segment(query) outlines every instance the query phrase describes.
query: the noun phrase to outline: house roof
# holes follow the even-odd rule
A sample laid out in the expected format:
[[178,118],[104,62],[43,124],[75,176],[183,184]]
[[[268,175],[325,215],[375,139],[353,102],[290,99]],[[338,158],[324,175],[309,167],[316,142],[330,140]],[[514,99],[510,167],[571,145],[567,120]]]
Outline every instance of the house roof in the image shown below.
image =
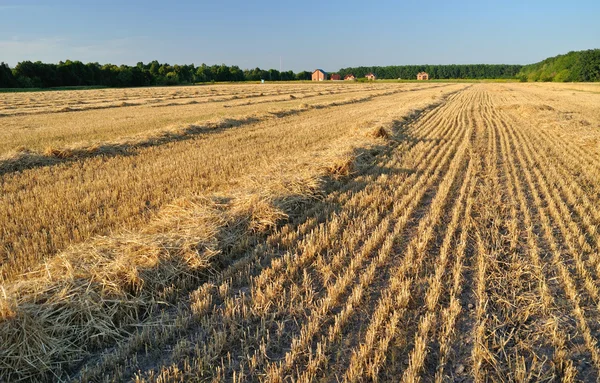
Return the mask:
[[323,72],[321,73],[326,74],[328,73],[321,69],[317,69],[312,72],[313,73],[314,73],[318,71]]
[[375,74],[371,72],[367,74],[366,73],[365,77],[370,76],[375,76]]

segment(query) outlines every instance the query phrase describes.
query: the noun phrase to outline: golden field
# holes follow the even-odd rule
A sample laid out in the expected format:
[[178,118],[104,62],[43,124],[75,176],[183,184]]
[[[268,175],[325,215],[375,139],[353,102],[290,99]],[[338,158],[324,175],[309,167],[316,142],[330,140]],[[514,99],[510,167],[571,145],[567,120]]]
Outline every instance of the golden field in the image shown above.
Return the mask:
[[140,382],[219,381],[235,382],[350,381],[594,381],[600,377],[600,182],[600,88],[597,84],[443,83],[316,84],[232,85],[0,94],[0,381],[136,381]]

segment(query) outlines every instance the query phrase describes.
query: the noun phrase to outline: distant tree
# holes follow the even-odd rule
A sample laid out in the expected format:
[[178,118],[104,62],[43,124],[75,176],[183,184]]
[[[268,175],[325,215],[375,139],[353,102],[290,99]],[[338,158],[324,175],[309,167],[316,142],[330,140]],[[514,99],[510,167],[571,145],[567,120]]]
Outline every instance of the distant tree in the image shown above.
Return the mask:
[[[304,71],[303,71],[296,74],[296,79],[299,80],[311,80],[312,76],[312,72]],[[340,73],[341,75],[341,72]]]
[[239,67],[234,65],[235,66],[230,67],[230,81],[244,81],[245,78],[244,73]]
[[231,73],[230,69],[227,65],[223,64],[215,68],[215,80],[223,82],[224,81],[231,81]]
[[261,69],[257,67],[258,68],[244,70],[244,74],[245,80],[250,81],[258,81],[262,79],[261,75],[262,73]]
[[285,71],[280,73],[280,80],[283,81],[290,81],[295,80],[295,76],[294,72],[290,70],[291,71]]
[[595,50],[590,50],[582,52],[579,59],[578,72],[578,81],[600,81],[600,49]]
[[8,65],[3,62],[0,62],[0,88],[12,88],[17,86],[18,85],[17,81],[14,76],[12,71]]
[[175,85],[179,84],[180,81],[178,76],[176,72],[172,71],[173,72],[168,72],[165,77],[165,81],[164,85]]
[[279,81],[280,79],[280,73],[279,71],[274,69],[270,69],[268,72],[269,80],[272,81]]
[[211,69],[206,64],[202,64],[201,66],[197,68],[196,73],[196,81],[203,82],[208,82],[214,80]]
[[19,86],[27,88],[37,86],[42,86],[41,80],[38,76],[38,71],[34,63],[30,61],[24,61],[18,63],[14,69],[13,72],[14,77],[17,79]]
[[159,72],[160,65],[158,61],[156,60],[155,60],[150,63],[149,71],[151,74],[152,75],[156,77],[159,75],[158,70]]
[[582,51],[573,51],[566,54],[548,58],[538,63],[523,66],[518,73],[519,78],[526,77],[528,81],[600,81],[600,49]]
[[171,68],[169,64],[162,64],[158,69],[158,75],[161,76],[166,76],[171,70]]

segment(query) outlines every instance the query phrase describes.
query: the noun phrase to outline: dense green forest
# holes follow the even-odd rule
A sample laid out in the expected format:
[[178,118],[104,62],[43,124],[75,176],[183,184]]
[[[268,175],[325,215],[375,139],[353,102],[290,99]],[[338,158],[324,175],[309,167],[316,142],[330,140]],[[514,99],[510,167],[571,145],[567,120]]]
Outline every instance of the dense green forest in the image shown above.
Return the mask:
[[98,86],[121,87],[188,84],[197,82],[224,81],[258,81],[262,79],[273,81],[308,80],[311,78],[311,72],[278,71],[274,69],[264,70],[258,68],[247,70],[242,70],[237,66],[218,65],[208,66],[204,64],[197,67],[193,65],[171,65],[155,61],[145,64],[140,62],[135,66],[88,63],[67,60],[56,64],[26,61],[18,63],[15,68],[10,68],[6,63],[0,63],[0,88],[44,88],[74,86]]
[[393,66],[355,67],[345,68],[341,69],[339,73],[343,76],[351,73],[360,78],[371,72],[375,74],[380,79],[416,79],[417,73],[424,71],[428,73],[431,79],[488,79],[515,78],[516,74],[521,70],[522,65],[508,65],[477,64],[473,65],[415,65]]
[[[141,62],[135,66],[89,63],[69,60],[56,64],[26,61],[20,62],[13,69],[4,63],[0,63],[0,88],[42,88],[84,86],[128,87],[139,86],[190,84],[198,82],[256,81],[263,80],[273,81],[310,80],[312,72],[304,71],[297,73],[290,71],[264,70],[259,68],[242,70],[238,66],[216,65],[172,65],[155,61],[145,64]],[[369,72],[375,73],[379,79],[415,79],[418,72],[424,71],[428,73],[431,79],[518,79],[522,81],[600,81],[600,49],[572,52],[546,59],[538,63],[527,65],[483,64],[467,65],[416,65],[361,67],[342,68],[338,73],[343,76],[352,72],[357,78],[363,78]]]
[[430,79],[518,79],[522,81],[556,81],[560,82],[569,81],[581,82],[590,81],[600,81],[600,49],[572,52],[545,59],[538,63],[527,65],[493,65],[487,64],[465,65],[413,65],[399,66],[342,68],[339,72],[342,76],[351,73],[360,78],[371,72],[381,79],[415,79],[417,74],[422,71],[428,72]]
[[571,82],[600,81],[600,49],[593,49],[584,51],[570,52],[566,54],[548,58],[538,63],[523,66],[517,77],[522,81],[544,81]]

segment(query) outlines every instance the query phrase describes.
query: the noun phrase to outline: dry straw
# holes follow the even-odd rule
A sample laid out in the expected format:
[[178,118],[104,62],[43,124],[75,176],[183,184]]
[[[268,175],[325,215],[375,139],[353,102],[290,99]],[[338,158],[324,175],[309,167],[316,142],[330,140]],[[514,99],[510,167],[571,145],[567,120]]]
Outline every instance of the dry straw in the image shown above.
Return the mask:
[[252,191],[227,198],[216,196],[212,198],[200,197],[180,200],[165,208],[153,222],[142,231],[107,237],[101,237],[73,248],[48,261],[44,266],[26,276],[18,282],[3,287],[0,302],[0,343],[4,344],[0,351],[0,380],[31,379],[59,372],[65,361],[75,362],[88,351],[127,336],[133,325],[139,326],[151,312],[172,303],[174,291],[183,291],[197,284],[209,273],[230,263],[237,253],[251,244],[256,236],[273,228],[300,204],[316,192],[320,182],[318,178],[309,178],[277,183],[258,193]]
[[[62,368],[77,361],[90,350],[124,338],[136,327],[143,326],[144,320],[153,312],[171,304],[175,295],[196,285],[211,273],[230,264],[237,255],[291,214],[300,211],[307,201],[316,197],[321,187],[324,166],[319,164],[317,173],[310,171],[293,175],[274,174],[261,178],[248,178],[242,182],[247,187],[234,195],[190,198],[181,199],[163,209],[151,223],[142,230],[119,235],[100,237],[74,247],[47,261],[43,266],[12,283],[1,286],[0,309],[0,342],[5,346],[0,351],[0,380],[36,379],[63,373]],[[330,156],[320,161],[330,161]]]
[[[222,118],[181,126],[174,126],[113,141],[104,142],[75,144],[68,147],[54,147],[50,146],[40,152],[21,147],[16,150],[3,154],[0,158],[0,175],[33,167],[53,165],[62,160],[71,160],[103,155],[114,155],[123,154],[138,148],[160,145],[192,138],[203,133],[243,126],[272,118],[279,118],[315,109],[320,109],[363,102],[372,100],[373,96],[349,98],[341,101],[337,101],[313,104],[303,104],[297,107],[272,110],[266,113],[253,113],[236,118]],[[396,93],[392,90],[379,95],[388,95]]]

